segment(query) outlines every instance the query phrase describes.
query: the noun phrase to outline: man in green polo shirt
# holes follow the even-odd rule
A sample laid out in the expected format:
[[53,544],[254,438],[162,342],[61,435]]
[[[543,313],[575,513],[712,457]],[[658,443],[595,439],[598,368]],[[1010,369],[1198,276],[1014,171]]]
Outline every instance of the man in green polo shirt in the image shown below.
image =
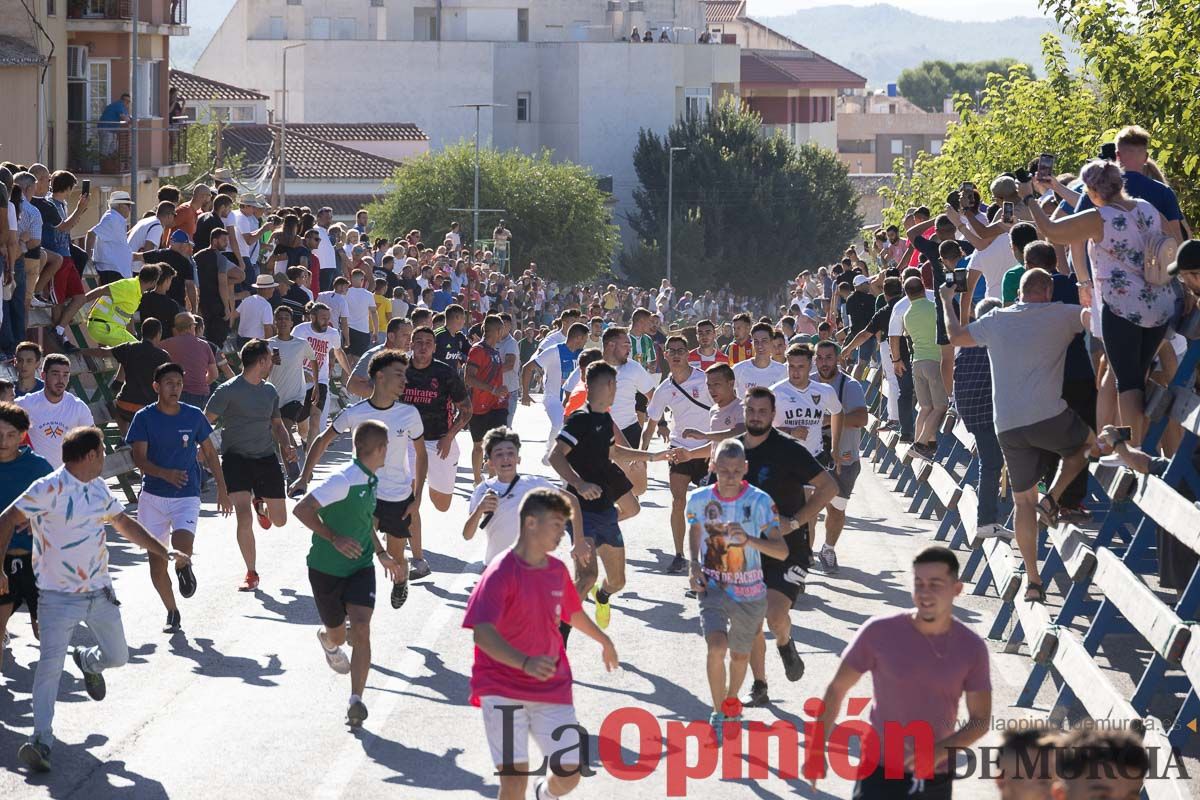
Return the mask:
[[[372,559],[375,555],[394,580],[404,580],[405,576],[377,539],[375,532],[376,473],[385,463],[388,444],[388,430],[381,422],[365,421],[355,430],[353,440],[355,457],[351,463],[329,476],[302,499],[294,511],[295,517],[313,531],[312,544],[307,557],[310,583],[318,613],[324,626],[317,634],[328,664],[336,672],[351,675],[351,692],[346,720],[351,727],[359,727],[368,716],[362,697],[371,662],[370,641],[370,623],[375,601],[375,576]],[[347,641],[346,618],[350,621],[349,641],[353,658],[347,657],[341,646]]]

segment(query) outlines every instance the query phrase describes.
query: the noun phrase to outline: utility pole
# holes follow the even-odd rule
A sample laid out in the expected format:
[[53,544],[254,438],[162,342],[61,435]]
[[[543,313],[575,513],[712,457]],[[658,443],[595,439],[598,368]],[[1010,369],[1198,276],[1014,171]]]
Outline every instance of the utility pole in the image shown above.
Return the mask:
[[215,160],[215,170],[223,167],[223,120],[219,115],[216,120]]
[[132,0],[131,27],[131,67],[130,149],[130,187],[129,192],[132,203],[131,222],[136,222],[139,217],[138,204],[138,164],[139,160],[138,149],[139,145],[138,136],[138,107],[140,96],[138,69],[140,8],[140,0]]
[[[478,103],[474,104],[463,104],[452,106],[462,108],[475,108],[475,131],[474,146],[475,152],[473,208],[460,210],[471,210],[473,217],[473,234],[472,243],[479,242],[479,212],[486,210],[479,208],[480,200],[480,163],[479,159],[480,145],[480,116],[482,108],[502,108],[507,106],[502,104],[488,103]],[[495,209],[485,209],[491,212]]]
[[287,54],[289,50],[305,47],[305,42],[286,46],[282,48],[283,73],[282,80],[282,111],[280,123],[280,143],[278,164],[279,178],[279,204],[283,205],[286,201],[286,131],[288,104],[287,80],[288,76],[287,65]]
[[678,151],[687,151],[685,147],[669,146],[668,193],[667,245],[666,254],[666,277],[669,285],[672,281],[672,239],[673,217],[673,161],[674,153]]

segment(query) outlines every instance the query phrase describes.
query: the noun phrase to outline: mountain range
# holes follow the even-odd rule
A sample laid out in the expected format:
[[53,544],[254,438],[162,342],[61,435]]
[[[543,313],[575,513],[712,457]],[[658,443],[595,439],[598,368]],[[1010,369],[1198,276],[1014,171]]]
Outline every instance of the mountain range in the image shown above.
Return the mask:
[[[927,60],[943,60],[951,62],[977,61],[1008,57],[1030,64],[1038,74],[1044,73],[1040,41],[1044,33],[1057,33],[1066,46],[1071,43],[1051,18],[1019,17],[988,22],[949,21],[916,14],[888,4],[870,6],[832,5],[803,10],[784,16],[762,17],[759,21],[867,78],[869,86],[881,88],[896,80],[901,71]],[[1076,66],[1075,54],[1068,50],[1068,60]]]
[[[881,88],[894,81],[902,70],[926,60],[971,61],[1009,57],[1031,64],[1037,72],[1042,73],[1040,38],[1045,33],[1061,33],[1053,19],[1021,16],[992,22],[949,21],[916,14],[888,4],[868,6],[831,5],[802,10],[784,16],[762,17],[761,22],[866,77],[870,86]],[[171,46],[171,67],[190,70],[236,0],[206,0],[189,5],[190,36],[173,38]]]

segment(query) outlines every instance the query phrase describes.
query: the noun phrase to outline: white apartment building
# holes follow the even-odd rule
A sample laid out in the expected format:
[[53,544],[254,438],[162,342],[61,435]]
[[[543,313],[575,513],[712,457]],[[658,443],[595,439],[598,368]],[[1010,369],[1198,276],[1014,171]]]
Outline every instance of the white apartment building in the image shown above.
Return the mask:
[[[724,94],[738,92],[740,57],[738,46],[696,44],[706,25],[703,3],[697,0],[238,0],[195,66],[196,74],[268,94],[278,121],[282,107],[284,48],[304,44],[287,52],[287,116],[291,122],[386,122],[409,119],[427,134],[431,150],[475,136],[477,112],[460,104],[489,103],[479,116],[481,142],[531,152],[549,147],[557,158],[587,165],[599,175],[612,175],[616,220],[623,225],[637,182],[631,159],[641,127],[662,133],[687,110],[704,112]],[[633,28],[652,33],[655,44],[623,42]],[[664,31],[671,42],[658,42]]]

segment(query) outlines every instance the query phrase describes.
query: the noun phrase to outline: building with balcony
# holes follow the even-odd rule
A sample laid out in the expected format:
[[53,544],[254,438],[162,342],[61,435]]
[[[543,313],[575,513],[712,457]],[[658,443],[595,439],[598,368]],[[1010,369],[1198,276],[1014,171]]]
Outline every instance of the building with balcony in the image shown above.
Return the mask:
[[[186,173],[186,128],[171,125],[168,102],[168,67],[171,36],[187,35],[187,0],[140,0],[137,27],[137,60],[133,60],[133,0],[0,0],[0,78],[3,82],[6,113],[0,117],[0,139],[3,159],[25,164],[40,162],[53,169],[68,169],[92,181],[94,201],[88,214],[93,218],[106,204],[107,193],[115,189],[127,190],[136,179],[138,208],[145,211],[153,205],[160,180]],[[105,110],[125,93],[134,95],[128,121],[100,122]]]
[[[549,148],[555,157],[589,166],[599,175],[612,175],[617,222],[632,208],[632,193],[638,182],[631,161],[641,127],[664,133],[686,110],[704,114],[723,94],[736,93],[740,69],[738,47],[696,44],[705,26],[701,0],[529,0],[514,7],[487,0],[238,0],[195,66],[196,74],[268,94],[278,122],[283,105],[284,47],[287,51],[288,123],[392,123],[398,111],[427,134],[432,149],[475,137],[477,112],[463,104],[483,103],[478,118],[480,140],[500,148],[534,152]],[[634,27],[652,33],[655,44],[625,42]]]
[[852,173],[892,173],[896,159],[902,159],[909,163],[922,151],[938,155],[950,124],[958,120],[958,115],[949,107],[942,113],[927,112],[894,92],[839,97],[837,119],[837,153]]

